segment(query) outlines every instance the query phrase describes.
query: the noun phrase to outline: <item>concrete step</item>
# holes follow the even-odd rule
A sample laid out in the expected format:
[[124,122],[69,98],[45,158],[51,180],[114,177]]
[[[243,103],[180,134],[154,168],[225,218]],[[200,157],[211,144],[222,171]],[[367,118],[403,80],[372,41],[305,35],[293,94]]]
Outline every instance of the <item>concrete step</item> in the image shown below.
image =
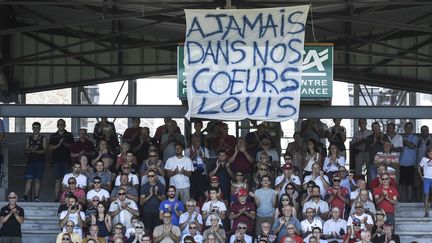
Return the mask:
[[29,233],[23,233],[22,238],[22,243],[54,243],[57,236],[60,231],[53,232],[51,231],[47,231],[39,230],[41,231],[37,231]]

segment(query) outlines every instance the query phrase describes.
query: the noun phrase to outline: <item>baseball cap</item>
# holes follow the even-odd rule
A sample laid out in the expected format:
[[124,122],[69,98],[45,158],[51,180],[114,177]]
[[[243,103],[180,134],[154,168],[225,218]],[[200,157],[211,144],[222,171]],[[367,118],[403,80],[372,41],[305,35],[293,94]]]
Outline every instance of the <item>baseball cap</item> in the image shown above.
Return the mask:
[[283,169],[286,170],[292,170],[293,169],[293,165],[290,163],[286,163],[283,165]]
[[386,220],[384,224],[384,225],[389,226],[393,226],[393,222],[388,220]]
[[353,225],[361,225],[361,223],[360,219],[356,218],[354,218],[353,221]]
[[240,190],[239,188],[238,196],[241,197],[247,196],[248,193],[247,189],[243,188],[241,188]]
[[210,182],[219,182],[219,177],[217,176],[213,176],[210,178]]

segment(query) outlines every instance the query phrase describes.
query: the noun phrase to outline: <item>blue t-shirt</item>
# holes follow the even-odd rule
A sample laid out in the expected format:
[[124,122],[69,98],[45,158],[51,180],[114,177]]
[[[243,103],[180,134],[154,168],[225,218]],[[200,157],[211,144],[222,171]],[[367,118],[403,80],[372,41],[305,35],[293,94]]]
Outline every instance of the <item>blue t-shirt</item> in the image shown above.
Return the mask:
[[404,136],[404,139],[406,139],[410,142],[413,143],[416,147],[412,149],[411,149],[406,146],[404,146],[402,152],[401,151],[399,162],[400,166],[412,166],[416,165],[417,159],[417,147],[419,144],[419,140],[418,136],[414,135],[415,134],[411,134],[407,136]]
[[257,216],[260,217],[272,217],[274,213],[275,209],[273,206],[272,202],[276,191],[270,188],[267,189],[261,188],[255,191],[255,196],[260,199],[259,200],[260,204],[258,208],[257,209]]
[[167,200],[162,201],[159,207],[159,210],[165,212],[170,211],[172,215],[172,224],[176,226],[179,226],[179,218],[175,212],[174,210],[177,204],[177,211],[185,212],[184,211],[184,207],[181,201],[180,201],[176,199],[173,201]]

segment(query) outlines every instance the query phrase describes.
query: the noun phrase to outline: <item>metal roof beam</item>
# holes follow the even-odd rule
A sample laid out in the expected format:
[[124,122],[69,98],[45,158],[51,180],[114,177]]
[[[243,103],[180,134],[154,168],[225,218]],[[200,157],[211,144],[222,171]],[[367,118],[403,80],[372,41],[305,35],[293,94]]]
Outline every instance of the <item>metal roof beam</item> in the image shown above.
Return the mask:
[[[109,17],[103,18],[95,18],[84,20],[80,19],[78,20],[59,22],[49,24],[41,25],[27,26],[25,27],[11,28],[0,30],[0,35],[6,35],[16,33],[29,32],[47,29],[53,29],[68,26],[84,25],[100,23],[119,20],[131,18],[139,18],[143,17],[143,13],[128,13],[126,14],[120,14]],[[181,11],[183,9],[177,8],[167,8],[169,9],[164,9],[146,12],[145,15],[147,17],[153,15],[169,12]]]
[[[34,105],[30,104],[20,105],[15,105],[5,104],[0,107],[0,113],[5,117],[51,117],[55,118],[60,117],[86,118],[95,117],[108,117],[117,118],[136,117],[138,113],[144,118],[159,118],[167,114],[175,118],[180,118],[184,117],[187,111],[187,106],[173,105]],[[328,106],[306,105],[302,104],[299,110],[299,118],[319,118],[324,119],[333,118],[352,119],[365,118],[376,119],[380,118],[393,119],[401,119],[405,118],[414,119],[429,119],[432,112],[432,106],[419,106],[415,107],[405,106]]]
[[[33,33],[25,33],[25,35],[35,40],[52,48],[54,48],[58,47],[57,45],[49,41],[44,39]],[[95,67],[95,68],[107,74],[112,75],[116,75],[116,72],[111,71],[111,70],[104,67],[96,66]],[[90,65],[94,65],[95,63],[85,58],[78,56],[72,56],[77,60]],[[70,55],[71,53],[72,52],[65,50],[60,51],[66,55]]]
[[[376,57],[387,58],[393,60],[397,60],[413,62],[430,63],[432,63],[432,59],[424,58],[410,57],[397,54],[393,54],[378,52],[370,51],[366,51],[354,49],[348,49],[338,48],[334,50],[336,51],[335,52],[347,53],[361,55],[371,56]],[[428,40],[429,42],[432,40]]]
[[170,68],[154,71],[150,71],[139,73],[120,75],[114,75],[109,77],[92,79],[75,81],[70,82],[66,83],[61,83],[27,88],[21,88],[18,90],[14,90],[15,92],[22,93],[27,93],[34,92],[51,90],[83,86],[88,85],[92,85],[105,83],[121,81],[131,79],[135,79],[153,77],[157,76],[170,75],[175,75],[177,72],[177,67],[172,67],[174,68]]
[[339,20],[344,21],[363,24],[372,25],[390,28],[395,28],[409,30],[414,30],[427,33],[432,33],[432,29],[431,27],[415,25],[382,20],[367,18],[352,16],[346,16],[329,14],[321,13],[315,13],[314,15],[317,17],[329,19]]
[[168,20],[173,20],[177,18],[184,16],[182,15],[174,17],[173,17],[166,20],[156,21],[146,24],[135,27],[130,28],[107,35],[100,35],[102,36],[96,38],[92,38],[89,40],[80,41],[56,48],[31,54],[17,58],[13,59],[6,63],[4,63],[4,66],[9,66],[15,63],[21,63],[28,58],[38,56],[56,51],[69,50],[67,49],[74,46],[81,45],[87,43],[91,41],[97,41],[106,40],[118,36],[122,34],[125,34],[141,29],[141,30],[146,28]]
[[334,80],[358,84],[367,84],[367,85],[383,87],[394,89],[398,89],[432,94],[432,80],[425,80],[409,78],[397,76],[392,76],[381,74],[374,73],[370,72],[366,72],[350,69],[335,69],[334,74]]

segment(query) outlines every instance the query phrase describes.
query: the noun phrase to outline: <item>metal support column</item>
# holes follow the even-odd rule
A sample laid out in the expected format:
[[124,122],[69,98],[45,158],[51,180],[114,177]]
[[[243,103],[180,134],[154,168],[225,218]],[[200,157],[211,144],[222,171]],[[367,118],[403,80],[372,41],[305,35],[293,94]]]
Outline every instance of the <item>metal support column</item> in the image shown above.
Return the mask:
[[[20,117],[15,117],[15,132],[25,132],[26,130],[26,117],[24,116]],[[22,105],[26,104],[26,98],[25,94],[21,94],[19,95],[18,96],[18,104]]]
[[[71,96],[72,94],[71,100],[71,104],[73,105],[77,105],[81,104],[81,94],[80,90],[82,90],[78,87],[73,87],[72,89]],[[71,119],[71,132],[74,134],[78,134],[79,130],[81,127],[81,118],[73,117]]]
[[[128,100],[128,105],[136,105],[137,103],[137,94],[136,89],[137,85],[136,83],[136,79],[130,79],[132,80],[128,80],[128,95],[127,93]],[[130,116],[128,119],[128,126],[131,127],[132,127],[132,120]],[[140,117],[140,114],[137,113],[136,117]]]

